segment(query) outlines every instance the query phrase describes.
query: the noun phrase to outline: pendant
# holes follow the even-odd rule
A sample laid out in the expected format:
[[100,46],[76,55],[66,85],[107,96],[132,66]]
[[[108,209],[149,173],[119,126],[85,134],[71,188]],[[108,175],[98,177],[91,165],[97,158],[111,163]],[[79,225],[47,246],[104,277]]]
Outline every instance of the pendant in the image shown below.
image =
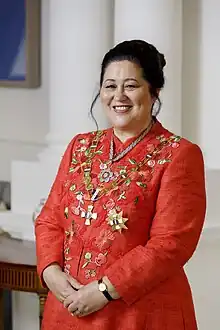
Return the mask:
[[108,223],[112,228],[113,231],[119,231],[121,234],[122,229],[128,229],[125,225],[125,224],[128,220],[128,218],[123,218],[123,211],[120,211],[118,214],[116,210],[117,209],[113,209],[109,211],[107,219],[106,219]]
[[93,207],[92,205],[89,205],[87,211],[84,211],[84,209],[81,213],[81,217],[84,218],[85,218],[85,225],[89,226],[90,224],[91,226],[91,221],[92,219],[95,220],[97,219],[97,213],[92,213]]
[[99,165],[101,166],[100,167],[101,171],[99,175],[99,178],[100,182],[104,182],[108,183],[110,181],[114,178],[114,174],[108,166],[108,165],[103,163]]

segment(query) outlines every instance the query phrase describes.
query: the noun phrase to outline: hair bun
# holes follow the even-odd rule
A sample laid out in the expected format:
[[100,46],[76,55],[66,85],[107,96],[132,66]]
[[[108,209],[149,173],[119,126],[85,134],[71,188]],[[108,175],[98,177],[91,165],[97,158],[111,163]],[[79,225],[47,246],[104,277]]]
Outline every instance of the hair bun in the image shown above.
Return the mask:
[[158,53],[158,58],[161,69],[163,69],[166,65],[166,61],[164,55],[162,53]]

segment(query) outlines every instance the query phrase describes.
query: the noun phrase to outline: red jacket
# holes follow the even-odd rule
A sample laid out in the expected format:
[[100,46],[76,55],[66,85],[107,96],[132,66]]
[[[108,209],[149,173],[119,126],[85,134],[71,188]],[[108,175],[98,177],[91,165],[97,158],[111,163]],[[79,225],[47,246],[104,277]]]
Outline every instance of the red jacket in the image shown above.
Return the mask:
[[[170,133],[157,121],[148,135],[122,159],[113,163],[110,170],[104,165],[109,156],[110,141],[113,133],[112,129],[104,130],[97,139],[96,133],[81,134],[75,137],[69,145],[64,155],[56,178],[47,201],[36,222],[36,238],[39,276],[50,263],[57,262],[68,273],[83,284],[107,276],[122,298],[111,302],[101,310],[86,317],[78,318],[72,316],[50,292],[46,303],[43,324],[43,329],[48,330],[60,329],[65,330],[76,329],[80,330],[93,329],[105,330],[110,329],[139,330],[143,329],[154,330],[197,330],[194,310],[190,288],[183,267],[192,255],[197,245],[204,221],[206,205],[203,158],[199,147]],[[102,185],[102,190],[92,204],[87,189],[91,183],[95,187]],[[115,149],[119,152],[128,146],[134,139],[122,143],[114,136]],[[86,179],[84,170],[92,151],[90,174],[91,181]],[[117,229],[111,221],[116,213],[122,222]],[[89,206],[92,206],[90,216],[86,212]],[[85,225],[86,218],[92,224]],[[95,148],[90,148],[92,142]]]

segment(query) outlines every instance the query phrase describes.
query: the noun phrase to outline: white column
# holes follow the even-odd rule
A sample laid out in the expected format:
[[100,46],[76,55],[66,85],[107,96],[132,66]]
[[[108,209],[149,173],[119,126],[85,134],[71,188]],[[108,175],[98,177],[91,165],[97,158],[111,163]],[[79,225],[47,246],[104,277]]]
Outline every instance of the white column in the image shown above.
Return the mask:
[[[66,145],[75,134],[92,130],[96,128],[95,124],[89,117],[89,109],[93,98],[98,91],[98,86],[101,63],[102,58],[107,50],[112,46],[113,38],[113,2],[108,0],[95,0],[91,1],[85,0],[65,0],[64,3],[59,0],[50,0],[50,34],[49,45],[50,51],[49,101],[50,105],[49,114],[50,130],[47,138],[50,148],[54,149],[60,145]],[[96,107],[95,116],[99,124],[100,128],[106,127],[107,123],[103,114]]]
[[182,0],[168,0],[164,1],[158,0],[115,0],[115,43],[128,39],[143,39],[148,42],[154,44],[160,52],[164,53],[167,63],[165,70],[166,81],[164,90],[161,95],[163,106],[161,110],[161,114],[159,118],[166,127],[179,135],[181,132],[181,86],[182,46]]

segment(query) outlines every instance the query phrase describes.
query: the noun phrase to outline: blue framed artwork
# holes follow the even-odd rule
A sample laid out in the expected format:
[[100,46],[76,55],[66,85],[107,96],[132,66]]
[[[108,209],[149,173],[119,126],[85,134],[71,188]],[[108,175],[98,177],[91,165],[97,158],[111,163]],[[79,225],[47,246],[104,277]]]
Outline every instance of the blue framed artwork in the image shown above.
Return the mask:
[[0,0],[0,86],[7,87],[18,87],[35,88],[40,86],[40,31],[41,19],[40,21],[41,11],[40,0]]

